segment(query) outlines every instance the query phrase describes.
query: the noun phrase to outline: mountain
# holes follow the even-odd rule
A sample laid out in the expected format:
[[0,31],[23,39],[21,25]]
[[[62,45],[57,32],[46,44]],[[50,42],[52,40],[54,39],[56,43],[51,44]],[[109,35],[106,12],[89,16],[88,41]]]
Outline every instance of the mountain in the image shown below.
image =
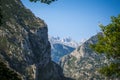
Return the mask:
[[62,71],[63,71],[59,65],[55,63],[51,60],[51,48],[50,44],[48,40],[48,33],[47,24],[41,19],[37,17],[35,17],[33,13],[28,9],[24,7],[20,0],[3,0],[0,2],[0,6],[2,17],[2,23],[0,26],[0,79],[5,80],[69,80],[69,78],[65,78]]
[[90,47],[90,44],[96,44],[96,43],[98,40],[97,35],[102,35],[102,33],[98,33],[98,34],[92,37],[86,41],[84,43],[71,53],[65,56],[61,59],[60,64],[63,69],[64,73],[65,76],[70,77],[76,80],[120,80],[118,79],[117,79],[113,77],[114,78],[109,78],[104,76],[101,74],[99,74],[98,70],[99,68],[108,64],[109,64],[109,62],[105,56],[106,55],[101,54],[101,55],[96,54]]
[[61,38],[59,36],[55,37],[51,36],[53,37],[49,36],[49,40],[51,44],[56,44],[57,43],[65,45],[70,47],[77,48],[80,44],[72,39],[72,38],[69,37]]
[[59,63],[61,57],[63,57],[65,55],[69,54],[74,50],[75,50],[76,47],[78,47],[78,43],[74,41],[69,37],[64,38],[62,39],[59,37],[50,37],[49,35],[49,40],[51,44],[51,56],[53,61],[57,63]]

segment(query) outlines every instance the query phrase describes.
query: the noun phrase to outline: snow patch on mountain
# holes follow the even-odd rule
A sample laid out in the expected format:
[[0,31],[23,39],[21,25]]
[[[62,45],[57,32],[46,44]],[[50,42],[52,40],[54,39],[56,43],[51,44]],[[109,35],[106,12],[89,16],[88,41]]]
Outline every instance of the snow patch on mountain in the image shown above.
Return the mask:
[[51,44],[56,44],[57,43],[65,45],[70,47],[77,48],[81,43],[82,42],[79,43],[74,40],[70,37],[60,38],[58,35],[57,37],[49,36],[49,40]]

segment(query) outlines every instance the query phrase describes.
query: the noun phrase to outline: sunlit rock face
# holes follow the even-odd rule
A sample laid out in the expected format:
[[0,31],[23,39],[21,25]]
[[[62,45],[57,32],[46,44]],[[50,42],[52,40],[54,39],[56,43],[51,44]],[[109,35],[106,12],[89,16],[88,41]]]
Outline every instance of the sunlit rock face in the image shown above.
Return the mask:
[[[30,10],[25,8],[23,4],[22,4],[20,0],[2,0],[0,3],[1,12],[3,17],[2,19],[2,23],[0,27],[0,59],[4,65],[5,63],[9,69],[13,70],[13,72],[17,73],[20,78],[24,80],[64,80],[65,78],[62,73],[62,69],[55,63],[51,61],[51,48],[50,44],[48,40],[48,31],[46,23],[41,19],[34,16],[34,15]],[[2,77],[1,74],[0,77]]]
[[[68,55],[65,56],[61,59],[60,64],[64,71],[64,75],[68,77],[70,77],[76,80],[119,80],[115,78],[113,78],[111,79],[106,77],[101,74],[99,74],[98,69],[103,66],[104,66],[109,63],[105,56],[103,54],[101,55],[96,54],[90,47],[90,44],[95,44],[98,40],[97,35],[96,35],[92,37],[86,41],[80,46],[78,48]],[[100,35],[102,35],[102,33],[97,33]]]

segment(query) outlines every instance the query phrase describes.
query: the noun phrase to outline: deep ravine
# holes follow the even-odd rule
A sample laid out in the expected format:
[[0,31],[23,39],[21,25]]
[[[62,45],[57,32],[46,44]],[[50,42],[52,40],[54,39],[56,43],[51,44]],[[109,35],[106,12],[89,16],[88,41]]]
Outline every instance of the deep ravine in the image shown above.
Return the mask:
[[[0,3],[1,12],[3,17],[2,20],[2,24],[0,27],[0,64],[1,62],[0,69],[0,79],[9,80],[51,80],[72,80],[64,77],[62,68],[57,64],[51,61],[51,48],[50,44],[48,40],[48,31],[47,24],[41,19],[37,17],[35,17],[33,13],[22,4],[20,0],[2,0]],[[5,73],[2,71],[6,70],[6,72]]]

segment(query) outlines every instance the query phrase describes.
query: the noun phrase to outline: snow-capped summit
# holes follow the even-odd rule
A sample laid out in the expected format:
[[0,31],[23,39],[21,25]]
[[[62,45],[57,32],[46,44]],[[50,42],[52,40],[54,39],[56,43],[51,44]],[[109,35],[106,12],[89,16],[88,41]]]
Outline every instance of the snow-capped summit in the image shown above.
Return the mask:
[[57,36],[58,37],[53,37],[49,36],[49,40],[51,44],[56,44],[57,43],[69,46],[70,47],[77,48],[79,45],[79,43],[78,43],[70,37],[61,38]]
[[72,38],[70,37],[66,37],[61,40],[64,42],[71,42],[72,40]]

